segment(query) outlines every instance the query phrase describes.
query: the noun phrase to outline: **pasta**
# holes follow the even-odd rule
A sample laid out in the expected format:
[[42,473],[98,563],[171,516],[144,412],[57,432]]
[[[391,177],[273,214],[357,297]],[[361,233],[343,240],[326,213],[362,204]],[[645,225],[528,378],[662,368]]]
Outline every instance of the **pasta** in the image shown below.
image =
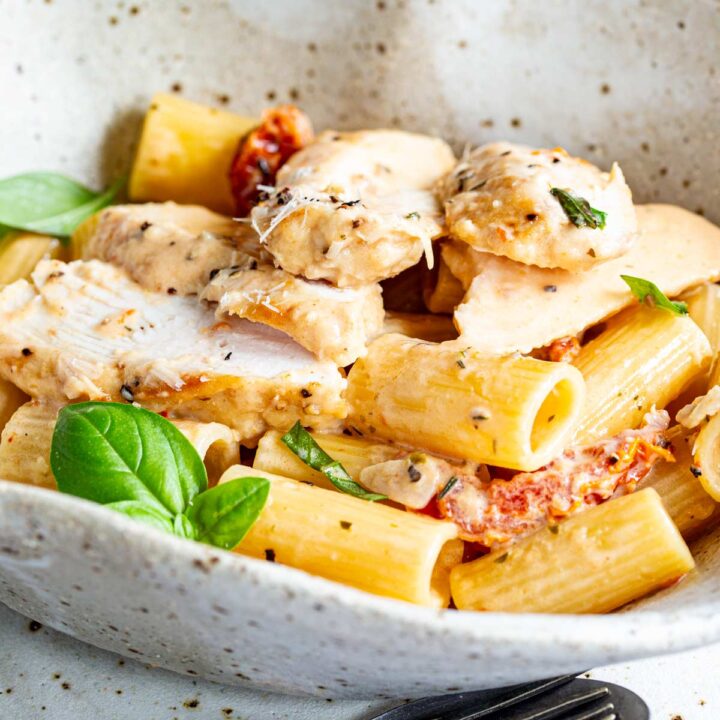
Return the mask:
[[257,124],[257,120],[197,104],[173,95],[157,94],[153,98],[146,117],[129,185],[129,196],[134,201],[160,201],[171,200],[181,203],[203,205],[220,213],[233,214],[234,208],[228,176],[232,159],[240,139]]
[[458,609],[516,612],[592,613],[607,612],[676,580],[694,567],[693,557],[666,511],[658,494],[649,488],[630,495],[615,499],[523,540],[506,550],[500,550],[470,563],[456,566],[451,572],[452,596]]
[[19,279],[27,278],[40,260],[46,257],[60,259],[65,255],[65,249],[60,240],[48,236],[22,232],[20,233],[10,233],[0,241],[0,288]]
[[521,470],[533,470],[550,460],[569,438],[578,420],[584,398],[584,388],[581,375],[571,366],[521,357],[487,357],[457,345],[421,343],[399,335],[383,335],[371,344],[367,356],[356,362],[349,375],[347,390],[351,422],[365,433],[424,447],[434,452]]
[[[159,93],[147,112],[129,183],[129,203],[107,205],[116,188],[95,193],[53,173],[32,173],[3,180],[0,200],[0,478],[91,499],[161,531],[302,571],[381,596],[435,608],[521,612],[607,612],[676,581],[694,567],[686,542],[720,521],[720,285],[720,228],[686,209],[670,205],[636,205],[618,164],[603,169],[564,151],[497,142],[466,150],[459,159],[444,139],[394,129],[324,130],[315,136],[311,119],[292,104],[239,115]],[[21,228],[52,228],[71,244]],[[35,207],[30,193],[50,193]]]
[[696,324],[689,318],[638,306],[622,313],[607,324],[608,328],[582,348],[574,363],[585,379],[587,390],[585,406],[575,437],[577,442],[588,442],[617,433],[623,428],[638,426],[644,416],[652,407],[663,408],[698,374],[706,370],[711,354],[708,341]]
[[668,513],[679,530],[684,537],[693,537],[701,530],[708,526],[717,513],[717,504],[691,469],[693,462],[692,454],[694,437],[682,429],[676,426],[667,436],[672,443],[672,452],[675,462],[661,461],[653,467],[647,478],[640,483],[639,488],[651,487],[659,494]]
[[251,476],[267,477],[271,482],[269,501],[261,516],[235,551],[255,557],[269,559],[378,594],[433,607],[445,607],[449,600],[449,569],[462,560],[462,541],[456,540],[457,530],[453,524],[375,504],[251,468],[236,466],[227,469],[219,483],[240,477]]
[[386,312],[384,322],[383,332],[400,334],[430,342],[441,342],[457,338],[457,333],[450,318],[446,316],[433,314],[421,314],[390,312]]
[[[55,490],[56,484],[50,468],[49,458],[53,431],[59,407],[55,405],[31,401],[18,408],[4,428],[0,440],[0,477],[7,480],[40,486]],[[176,425],[204,459],[210,484],[215,484],[224,470],[239,459],[239,445],[236,434],[229,428],[219,423],[202,423],[194,421],[175,421]]]
[[[362,470],[370,465],[394,458],[398,456],[398,449],[390,445],[363,438],[342,435],[314,434],[313,437],[323,450],[342,464],[354,480],[358,480]],[[253,468],[301,481],[306,481],[327,489],[335,489],[325,475],[311,468],[303,462],[282,442],[280,433],[276,431],[268,431],[259,442],[253,463]]]

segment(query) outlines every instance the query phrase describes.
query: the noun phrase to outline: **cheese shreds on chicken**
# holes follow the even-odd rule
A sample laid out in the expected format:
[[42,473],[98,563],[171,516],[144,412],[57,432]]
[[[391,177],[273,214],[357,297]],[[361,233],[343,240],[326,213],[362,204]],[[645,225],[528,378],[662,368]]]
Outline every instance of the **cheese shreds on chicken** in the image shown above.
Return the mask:
[[[571,156],[561,148],[549,150],[502,142],[482,146],[468,153],[452,171],[438,183],[437,192],[444,204],[448,229],[451,236],[468,244],[478,250],[509,258],[522,263],[574,271],[586,269],[623,254],[630,249],[637,228],[631,192],[618,165],[614,163],[610,173],[603,172],[587,161]],[[577,205],[567,213],[558,195],[582,203],[585,213],[577,212]],[[592,209],[603,212],[604,216],[592,214]]]
[[637,301],[620,274],[650,279],[667,295],[672,297],[693,286],[720,278],[720,229],[698,215],[672,205],[646,205],[637,207],[639,236],[628,254],[581,273],[539,268],[474,250],[467,245],[456,241],[443,246],[443,258],[453,272],[468,289],[463,302],[455,311],[455,322],[461,335],[461,341],[481,351],[496,354],[527,352],[547,345],[559,338],[575,335]]
[[689,429],[695,428],[716,415],[720,410],[720,385],[715,385],[709,389],[707,393],[696,398],[690,403],[686,405],[677,412],[676,417],[676,421],[680,424]]
[[286,271],[312,279],[327,280],[340,287],[357,287],[388,278],[417,263],[424,251],[431,263],[432,251],[431,241],[443,233],[442,211],[431,189],[437,180],[454,166],[455,159],[449,145],[437,138],[393,130],[369,130],[356,132],[325,131],[312,143],[291,157],[278,173],[275,188],[269,190],[268,197],[251,212],[253,224],[277,264]]
[[370,339],[382,331],[384,314],[381,287],[377,284],[354,288],[338,288],[319,281],[311,281],[296,277],[282,270],[256,264],[256,267],[249,266],[226,269],[218,273],[202,294],[201,298],[218,303],[218,317],[230,314],[273,327],[286,333],[319,358],[329,360],[339,366],[349,365],[366,352],[366,346]]
[[232,317],[218,323],[213,311],[195,299],[146,291],[119,269],[99,261],[77,262],[41,261],[32,276],[32,282],[17,281],[0,292],[0,374],[33,397],[62,402],[87,399],[136,401],[152,410],[165,411],[172,417],[221,422],[238,431],[243,442],[255,441],[268,427],[285,430],[296,420],[316,429],[334,428],[347,411],[342,395],[346,383],[333,363],[318,360],[282,332]]
[[135,281],[148,290],[184,295],[200,293],[215,270],[234,265],[248,253],[269,260],[269,256],[261,250],[256,233],[252,228],[199,206],[180,205],[168,203],[111,206],[90,220],[91,225],[82,244],[82,258],[107,261],[125,269]]
[[655,462],[661,459],[672,461],[673,457],[663,433],[669,424],[668,413],[661,411],[647,414],[644,428],[624,431],[613,437],[592,445],[567,448],[561,456],[543,468],[532,472],[517,474],[509,480],[497,479],[487,482],[474,475],[463,475],[449,468],[446,477],[456,479],[445,491],[440,491],[437,502],[440,515],[454,521],[459,527],[459,534],[462,539],[479,543],[489,548],[503,544],[605,501],[614,496],[633,492],[637,485],[650,471]]

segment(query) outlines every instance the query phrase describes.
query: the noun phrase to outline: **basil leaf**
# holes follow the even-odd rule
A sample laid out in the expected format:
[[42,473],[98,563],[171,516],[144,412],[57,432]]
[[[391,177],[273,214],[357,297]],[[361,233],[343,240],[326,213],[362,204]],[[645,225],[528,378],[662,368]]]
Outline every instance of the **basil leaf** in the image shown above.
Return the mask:
[[688,314],[687,303],[680,301],[671,301],[667,297],[655,284],[648,280],[636,277],[625,275],[620,275],[640,302],[644,303],[650,307],[658,307],[669,311],[679,315],[684,315]]
[[133,519],[167,532],[173,532],[173,523],[170,516],[140,502],[133,500],[109,503],[104,506],[124,514]]
[[131,405],[105,402],[88,402],[67,406],[60,411],[53,435],[51,450],[51,467],[60,491],[105,504],[133,500],[172,517],[183,512],[192,498],[207,488],[207,474],[202,461],[192,445],[174,425],[159,415]]
[[334,461],[316,442],[299,421],[281,438],[282,442],[306,464],[312,468],[324,474],[339,491],[370,501],[385,500],[387,496],[366,491],[362,486],[355,481],[338,461]]
[[16,229],[65,237],[69,236],[82,221],[104,207],[110,204],[124,183],[125,179],[118,179],[105,193],[99,194],[74,181],[59,174],[46,172],[32,172],[0,180],[0,225]]
[[194,527],[196,540],[226,549],[232,549],[238,545],[261,513],[269,495],[270,483],[267,479],[255,477],[242,477],[217,486],[195,497],[191,503],[185,514]]
[[174,517],[172,530],[174,534],[180,537],[193,540],[196,539],[197,531],[191,520],[185,515],[179,514]]
[[574,195],[570,191],[557,188],[553,188],[549,191],[558,201],[569,220],[577,227],[589,227],[593,229],[604,229],[606,222],[607,213],[591,207],[587,200],[579,196]]

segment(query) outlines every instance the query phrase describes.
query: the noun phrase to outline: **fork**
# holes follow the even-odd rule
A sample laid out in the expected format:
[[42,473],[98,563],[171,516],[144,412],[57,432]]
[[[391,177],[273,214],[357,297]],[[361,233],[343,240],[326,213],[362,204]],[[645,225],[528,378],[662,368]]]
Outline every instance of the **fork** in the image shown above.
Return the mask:
[[650,720],[649,708],[638,696],[625,688],[609,683],[576,678],[574,674],[502,689],[459,693],[451,695],[424,698],[387,711],[371,720]]

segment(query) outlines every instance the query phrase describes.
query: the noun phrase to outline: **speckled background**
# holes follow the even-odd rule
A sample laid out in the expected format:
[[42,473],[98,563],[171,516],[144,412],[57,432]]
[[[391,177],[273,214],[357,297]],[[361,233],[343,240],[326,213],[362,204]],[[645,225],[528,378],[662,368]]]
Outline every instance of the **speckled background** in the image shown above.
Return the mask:
[[0,0],[0,82],[5,102],[0,124],[0,170],[5,173],[39,167],[60,168],[94,182],[105,181],[128,167],[141,117],[152,93],[161,90],[250,114],[276,101],[295,101],[310,112],[318,127],[396,126],[439,133],[457,145],[500,138],[552,146],[561,144],[606,166],[618,159],[639,201],[662,198],[720,219],[720,187],[706,178],[720,169],[717,116],[720,109],[720,4],[715,0],[569,0],[539,4],[534,0],[347,0],[343,2],[234,0],[115,2],[90,0]]

